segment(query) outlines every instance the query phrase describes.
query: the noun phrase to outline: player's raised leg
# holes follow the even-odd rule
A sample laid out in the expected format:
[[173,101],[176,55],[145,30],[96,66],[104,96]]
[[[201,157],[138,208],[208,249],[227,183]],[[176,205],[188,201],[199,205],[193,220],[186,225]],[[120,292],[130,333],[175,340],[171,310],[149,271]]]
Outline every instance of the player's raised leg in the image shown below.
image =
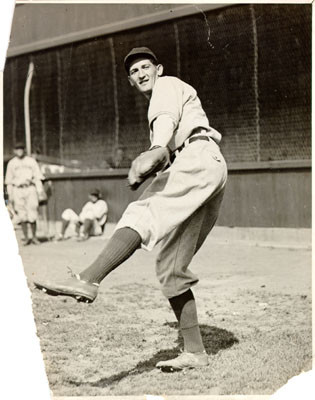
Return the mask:
[[95,300],[100,282],[113,270],[130,257],[141,244],[141,236],[134,230],[127,227],[117,230],[109,241],[107,245],[92,264],[79,274],[75,274],[61,282],[34,282],[36,287],[43,290],[48,294],[53,295],[61,295],[73,297],[80,301],[91,302]]

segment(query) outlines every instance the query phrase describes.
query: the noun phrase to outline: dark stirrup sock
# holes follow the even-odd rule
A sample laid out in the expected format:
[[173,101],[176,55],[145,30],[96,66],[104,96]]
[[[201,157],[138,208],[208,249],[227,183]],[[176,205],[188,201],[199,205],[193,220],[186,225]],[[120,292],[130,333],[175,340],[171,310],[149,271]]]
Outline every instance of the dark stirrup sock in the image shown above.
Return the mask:
[[28,238],[28,227],[27,222],[21,222],[21,226],[24,237],[27,241]]
[[75,225],[75,232],[78,237],[80,233],[81,225],[82,225],[81,222],[77,222]]
[[168,299],[179,323],[179,325],[184,341],[184,350],[188,352],[197,353],[205,351],[203,344],[198,321],[196,305],[194,297],[192,292],[189,288],[189,290],[178,296]]
[[91,230],[93,226],[93,220],[89,219],[85,219],[83,225],[83,234],[86,236],[90,236]]
[[61,235],[64,236],[67,228],[69,225],[70,221],[63,219],[62,220]]
[[36,237],[37,225],[36,221],[31,223],[30,223],[32,235],[34,237]]
[[99,283],[113,270],[126,260],[140,247],[142,240],[138,232],[130,228],[126,227],[117,230],[111,238],[106,246],[94,262],[86,269],[79,274],[80,279],[93,283]]

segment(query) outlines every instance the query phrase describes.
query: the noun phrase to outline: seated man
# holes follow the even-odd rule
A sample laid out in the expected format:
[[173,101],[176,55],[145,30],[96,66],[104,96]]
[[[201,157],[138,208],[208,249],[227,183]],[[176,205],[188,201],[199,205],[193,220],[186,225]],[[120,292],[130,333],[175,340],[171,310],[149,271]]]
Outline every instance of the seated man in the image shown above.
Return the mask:
[[[68,227],[71,222],[75,224],[75,231],[77,235],[79,241],[83,241],[87,240],[91,236],[97,236],[102,234],[107,218],[108,209],[107,204],[101,197],[101,192],[97,189],[93,189],[89,194],[89,200],[83,207],[80,214],[78,216],[71,208],[64,210],[61,216],[62,222],[61,232],[56,240],[60,241],[65,239],[65,234]],[[80,230],[83,225],[83,230],[80,235]]]

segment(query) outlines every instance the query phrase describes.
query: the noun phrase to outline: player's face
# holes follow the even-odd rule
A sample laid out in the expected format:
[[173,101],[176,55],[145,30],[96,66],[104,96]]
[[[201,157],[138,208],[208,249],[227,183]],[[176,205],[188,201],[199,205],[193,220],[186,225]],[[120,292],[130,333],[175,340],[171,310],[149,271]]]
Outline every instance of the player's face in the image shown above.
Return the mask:
[[22,148],[16,148],[18,149],[14,149],[14,154],[19,158],[23,158],[24,154],[24,149]]
[[155,83],[159,76],[161,76],[163,72],[163,66],[160,64],[155,66],[150,59],[136,59],[131,65],[129,71],[129,76],[128,78],[131,85],[133,86],[146,96],[150,96],[152,92]]
[[89,200],[94,203],[96,203],[98,199],[98,197],[94,195],[89,195]]

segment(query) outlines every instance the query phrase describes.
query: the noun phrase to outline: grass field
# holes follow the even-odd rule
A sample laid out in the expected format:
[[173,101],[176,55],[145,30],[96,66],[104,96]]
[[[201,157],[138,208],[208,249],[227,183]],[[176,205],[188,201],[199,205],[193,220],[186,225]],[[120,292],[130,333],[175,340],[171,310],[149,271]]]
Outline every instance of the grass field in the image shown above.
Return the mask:
[[171,309],[161,293],[154,274],[154,260],[157,252],[147,253],[140,250],[122,266],[108,276],[101,286],[99,295],[95,302],[89,305],[78,303],[71,298],[51,297],[33,289],[32,279],[58,279],[67,275],[67,266],[78,272],[93,260],[105,243],[105,239],[95,238],[81,244],[71,240],[60,243],[47,242],[39,246],[21,247],[21,253],[33,300],[33,308],[50,386],[55,396],[102,395],[133,395],[150,394],[187,395],[270,394],[286,383],[289,378],[311,368],[312,351],[311,342],[311,251],[303,249],[275,248],[252,246],[247,244],[218,242],[210,237],[193,261],[192,269],[201,279],[194,291],[197,301],[202,333],[211,364],[204,369],[165,374],[154,368],[157,361],[177,355],[182,344]]

